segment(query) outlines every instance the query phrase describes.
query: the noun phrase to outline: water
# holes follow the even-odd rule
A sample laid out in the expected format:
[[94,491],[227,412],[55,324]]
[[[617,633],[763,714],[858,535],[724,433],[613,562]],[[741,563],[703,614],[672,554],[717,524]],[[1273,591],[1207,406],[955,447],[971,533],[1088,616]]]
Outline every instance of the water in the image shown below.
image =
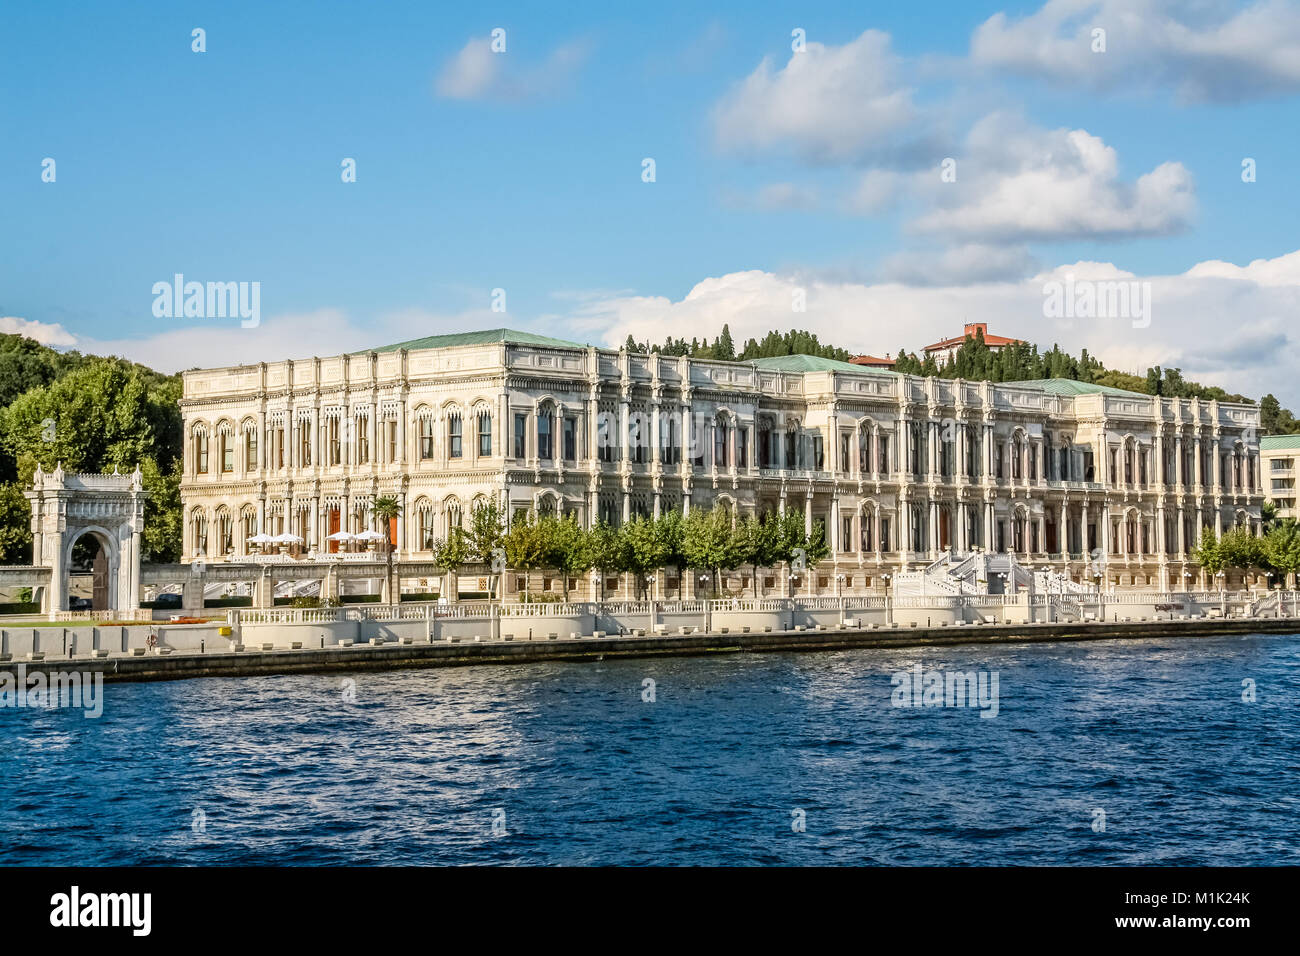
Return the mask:
[[[355,674],[355,703],[344,702],[344,675],[219,679],[107,686],[104,715],[92,720],[72,710],[0,710],[0,864],[1005,864],[1256,865],[1300,863],[1299,637],[1251,636],[1191,640],[857,651],[527,665]],[[891,675],[919,661],[928,668],[997,670],[1001,713],[985,720],[976,709],[891,707]],[[1258,702],[1241,702],[1245,678],[1256,681]],[[656,681],[654,704],[641,700],[646,677]],[[1106,832],[1092,830],[1096,808],[1106,811]],[[805,811],[806,832],[792,831],[795,809]],[[496,811],[504,811],[505,836],[492,833]]]

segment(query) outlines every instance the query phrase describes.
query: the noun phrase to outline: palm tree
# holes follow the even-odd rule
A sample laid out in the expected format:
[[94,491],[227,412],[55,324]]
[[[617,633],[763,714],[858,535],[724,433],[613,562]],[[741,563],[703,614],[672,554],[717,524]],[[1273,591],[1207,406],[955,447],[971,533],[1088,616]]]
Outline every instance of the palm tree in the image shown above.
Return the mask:
[[373,499],[371,510],[375,518],[382,521],[386,545],[386,580],[389,590],[390,603],[400,604],[401,596],[399,592],[394,599],[392,572],[393,550],[394,543],[391,536],[392,520],[401,513],[401,505],[397,498],[390,496],[380,496]]

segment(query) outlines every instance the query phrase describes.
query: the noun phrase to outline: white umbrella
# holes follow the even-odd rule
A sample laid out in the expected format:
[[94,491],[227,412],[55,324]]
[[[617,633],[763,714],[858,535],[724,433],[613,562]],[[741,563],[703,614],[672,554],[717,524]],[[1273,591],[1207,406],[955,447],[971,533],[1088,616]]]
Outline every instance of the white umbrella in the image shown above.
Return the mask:
[[366,530],[355,536],[357,540],[368,541],[374,541],[385,540],[385,535],[373,530]]
[[273,543],[275,539],[271,536],[265,533],[259,533],[252,536],[248,539],[250,543],[259,544]]
[[276,536],[272,540],[276,543],[291,544],[302,543],[303,539],[300,537],[287,532]]
[[327,540],[338,541],[348,541],[353,540],[356,536],[346,530],[342,530],[327,536]]

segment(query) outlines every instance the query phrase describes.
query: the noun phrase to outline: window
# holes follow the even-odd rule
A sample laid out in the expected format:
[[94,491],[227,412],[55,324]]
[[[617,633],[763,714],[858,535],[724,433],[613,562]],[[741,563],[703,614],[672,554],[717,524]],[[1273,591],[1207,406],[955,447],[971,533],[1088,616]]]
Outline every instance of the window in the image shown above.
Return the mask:
[[880,541],[879,550],[886,552],[890,550],[890,519],[887,517],[880,517]]
[[840,459],[839,470],[846,473],[850,471],[851,437],[848,433],[841,433],[840,440],[839,461]]
[[353,424],[357,435],[357,464],[368,464],[370,459],[369,434],[368,419],[363,417],[355,419]]
[[553,459],[553,413],[549,411],[538,415],[538,433],[537,438],[539,459],[548,460]]
[[420,419],[420,456],[422,460],[428,460],[434,458],[434,427],[432,418],[427,416]]
[[721,467],[725,467],[727,463],[727,427],[721,423],[716,423],[714,429],[714,451],[713,462],[715,466]]
[[797,433],[793,430],[789,430],[785,436],[785,446],[784,467],[790,469],[794,469],[799,467],[797,452]]
[[[878,458],[877,473],[887,473],[889,470],[889,451],[888,438],[884,436],[880,436],[877,448]],[[882,540],[884,536],[882,531]]]
[[639,464],[644,464],[647,459],[647,451],[649,443],[648,427],[643,412],[636,412],[629,419],[627,440],[630,460]]
[[572,417],[564,417],[563,422],[563,457],[565,461],[576,461],[576,448],[577,420]]
[[842,517],[842,532],[840,542],[840,550],[847,552],[852,551],[853,533],[853,518],[849,516]]
[[869,552],[873,550],[872,535],[872,521],[870,515],[863,515],[860,524],[860,550],[864,552]]
[[741,468],[748,468],[748,449],[747,445],[748,429],[742,428],[738,430],[736,437],[737,447],[737,465]]
[[490,414],[481,411],[478,417],[478,456],[483,457],[490,457],[492,453],[492,424]]
[[453,414],[448,421],[448,454],[450,458],[462,458],[462,421],[459,414]]
[[299,423],[300,441],[300,465],[304,467],[311,465],[311,427],[310,422],[304,420]]
[[286,442],[285,429],[281,426],[273,430],[274,461],[273,466],[281,469],[285,467],[285,450]]
[[823,438],[820,434],[813,437],[813,453],[814,469],[819,471],[824,469],[823,442]]
[[527,418],[526,414],[516,413],[513,420],[513,458],[522,459],[526,458],[526,428]]
[[339,418],[332,417],[328,421],[326,428],[328,451],[327,464],[332,465],[340,465],[342,453],[341,448]]
[[393,463],[398,460],[398,421],[391,419],[385,422],[385,431],[388,449],[387,454],[387,463]]
[[221,435],[222,455],[222,472],[233,472],[235,455],[233,436],[228,434]]
[[599,412],[597,418],[597,429],[598,459],[603,462],[612,462],[615,458],[615,447],[613,438],[618,433],[614,425],[611,414],[607,412]]
[[208,464],[209,440],[207,434],[200,434],[195,436],[195,445],[196,465],[197,473],[202,474],[208,473]]
[[419,526],[421,550],[429,551],[433,549],[435,538],[435,531],[434,514],[432,510],[427,508],[420,511],[420,521]]
[[680,444],[677,418],[671,414],[661,419],[661,451],[662,461],[666,464],[673,465],[680,463]]
[[255,470],[259,467],[258,454],[258,441],[256,429],[249,428],[244,432],[245,444],[244,456],[245,460],[245,471]]

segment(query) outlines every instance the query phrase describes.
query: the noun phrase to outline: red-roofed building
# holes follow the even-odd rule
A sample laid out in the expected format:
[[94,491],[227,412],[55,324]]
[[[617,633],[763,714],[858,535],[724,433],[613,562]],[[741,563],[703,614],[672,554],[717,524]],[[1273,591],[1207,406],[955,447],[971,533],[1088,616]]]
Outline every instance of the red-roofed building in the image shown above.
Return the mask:
[[895,365],[895,361],[887,354],[883,358],[871,355],[856,355],[849,360],[853,364],[873,368],[892,370]]
[[937,364],[941,366],[947,361],[952,358],[968,337],[975,338],[977,333],[982,333],[985,344],[990,350],[996,352],[1007,346],[1021,344],[1023,340],[988,333],[986,323],[966,323],[962,335],[943,340],[924,347],[922,355],[933,356]]

